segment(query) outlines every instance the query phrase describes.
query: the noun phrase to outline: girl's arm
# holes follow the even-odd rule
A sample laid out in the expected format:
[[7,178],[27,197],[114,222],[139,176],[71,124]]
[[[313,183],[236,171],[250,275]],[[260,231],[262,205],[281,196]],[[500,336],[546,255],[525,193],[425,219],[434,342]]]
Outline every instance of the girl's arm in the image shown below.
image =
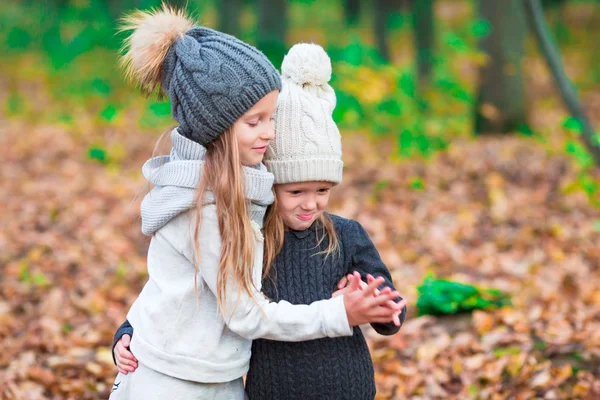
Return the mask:
[[133,336],[133,328],[127,319],[122,323],[122,324],[117,330],[114,335],[113,340],[112,351],[113,349],[113,360],[116,366],[117,363],[115,357],[115,352],[114,354],[115,347],[123,335],[127,334],[131,336]]
[[133,328],[127,319],[118,329],[114,336],[112,352],[113,358],[119,372],[126,375],[130,372],[134,372],[137,368],[137,360],[131,352],[129,347],[133,333]]
[[[344,250],[351,261],[349,268],[348,273],[355,271],[359,272],[365,281],[368,274],[376,277],[384,277],[385,283],[380,288],[388,287],[393,290],[395,290],[389,270],[383,262],[375,246],[362,226],[357,221],[349,220],[342,230],[343,234]],[[379,334],[386,335],[392,335],[398,332],[406,316],[406,307],[404,307],[400,315],[400,326],[396,326],[393,322],[381,323],[371,323],[371,325]],[[397,303],[403,299],[399,297],[393,300]]]
[[[260,292],[262,264],[262,260],[255,260],[254,278],[253,299],[243,290],[238,292],[238,285],[233,279],[229,281],[223,315],[225,322],[231,331],[249,339],[262,338],[281,341],[302,341],[327,337],[352,336],[352,325],[375,321],[387,321],[389,310],[381,305],[391,297],[373,300],[369,297],[359,298],[359,292],[326,300],[318,301],[308,305],[293,305],[285,301],[271,302]],[[210,291],[216,296],[217,290],[217,278],[221,247],[216,206],[208,205],[203,208],[202,224],[199,235],[200,247],[199,274]],[[183,249],[183,253],[192,263],[194,259],[193,240],[186,240],[187,245]]]

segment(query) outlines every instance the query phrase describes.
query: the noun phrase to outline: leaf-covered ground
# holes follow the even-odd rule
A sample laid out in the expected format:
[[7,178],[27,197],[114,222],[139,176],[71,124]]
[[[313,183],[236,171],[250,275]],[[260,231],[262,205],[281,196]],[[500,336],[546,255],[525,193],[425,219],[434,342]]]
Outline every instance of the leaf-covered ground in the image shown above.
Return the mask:
[[[563,189],[577,177],[572,161],[533,139],[520,137],[482,138],[454,142],[449,150],[428,161],[390,162],[387,156],[393,146],[386,142],[373,143],[360,134],[344,136],[345,180],[335,191],[330,211],[361,221],[371,235],[393,275],[397,287],[410,300],[410,314],[400,334],[387,338],[368,333],[375,365],[379,399],[423,398],[490,399],[566,398],[591,399],[600,397],[600,228],[598,212],[583,194],[563,194]],[[125,156],[119,165],[98,163],[87,158],[89,144],[83,136],[58,127],[1,119],[0,124],[0,146],[2,150],[0,208],[0,399],[106,399],[115,374],[109,347],[114,332],[145,281],[145,254],[149,240],[141,234],[138,209],[145,187],[139,168],[151,151],[157,134],[130,129],[101,133],[107,145],[120,143]],[[415,316],[416,287],[429,270],[441,277],[503,289],[512,295],[513,306],[494,311],[440,318]]]

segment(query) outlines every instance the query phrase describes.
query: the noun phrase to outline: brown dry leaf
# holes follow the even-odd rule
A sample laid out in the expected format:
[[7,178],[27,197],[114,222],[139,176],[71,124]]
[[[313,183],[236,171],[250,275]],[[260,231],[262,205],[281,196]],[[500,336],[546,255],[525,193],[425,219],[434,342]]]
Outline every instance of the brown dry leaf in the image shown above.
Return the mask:
[[422,344],[417,350],[417,360],[422,361],[431,361],[435,358],[450,345],[451,341],[449,335],[445,334],[442,334]]
[[[597,364],[600,359],[600,290],[600,233],[596,228],[598,212],[583,193],[563,194],[562,189],[579,179],[581,170],[563,151],[567,137],[561,126],[566,115],[560,104],[549,105],[552,81],[541,59],[529,54],[525,59],[533,129],[542,134],[546,143],[516,135],[453,138],[450,148],[429,159],[389,160],[396,147],[395,138],[374,141],[364,132],[343,132],[345,168],[343,182],[333,190],[329,211],[358,220],[367,228],[402,295],[409,299],[409,315],[400,333],[391,337],[367,335],[374,362],[378,399],[437,398],[460,399],[600,398]],[[139,209],[144,182],[139,170],[150,153],[158,130],[140,131],[134,116],[113,127],[97,127],[97,114],[78,106],[72,109],[78,120],[76,127],[32,123],[31,119],[0,119],[0,145],[2,149],[0,211],[3,215],[0,241],[0,398],[30,399],[45,398],[89,400],[107,398],[116,372],[111,355],[112,336],[147,279],[145,254],[150,240],[140,232]],[[470,317],[416,317],[417,287],[429,270],[438,276],[484,287],[496,287],[511,293],[513,305],[499,310],[476,312]],[[53,104],[42,80],[36,86],[18,81],[2,70],[0,80],[12,83],[0,86],[0,99],[5,99],[12,84],[36,104]],[[591,6],[568,1],[565,17],[572,35],[579,40],[592,36],[578,29],[599,24],[580,23],[581,9]],[[120,165],[106,166],[86,160],[86,151],[93,142],[115,151]],[[580,93],[596,127],[600,119],[600,96],[596,86]],[[464,80],[473,83],[474,59],[456,60]],[[585,65],[575,51],[564,59],[569,71]],[[445,128],[439,117],[426,122],[426,132],[441,132]],[[39,60],[11,66],[12,71],[39,65]],[[410,184],[417,177],[424,182],[423,190],[415,190]],[[461,15],[468,15],[470,8],[461,6]],[[581,370],[574,376],[569,364]],[[439,3],[446,11],[455,6]],[[582,15],[595,15],[588,7]],[[465,22],[442,20],[443,24]]]
[[484,334],[490,331],[494,326],[495,321],[494,317],[490,313],[478,310],[475,310],[472,314],[473,319],[472,320],[475,328],[479,334]]

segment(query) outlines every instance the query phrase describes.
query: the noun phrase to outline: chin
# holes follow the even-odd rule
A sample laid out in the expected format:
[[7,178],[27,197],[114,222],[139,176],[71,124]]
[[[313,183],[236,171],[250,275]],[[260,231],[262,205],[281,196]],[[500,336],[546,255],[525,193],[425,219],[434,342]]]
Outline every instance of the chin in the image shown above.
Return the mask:
[[245,160],[245,161],[241,163],[246,166],[255,166],[259,164],[263,161],[264,157],[256,157],[256,158]]

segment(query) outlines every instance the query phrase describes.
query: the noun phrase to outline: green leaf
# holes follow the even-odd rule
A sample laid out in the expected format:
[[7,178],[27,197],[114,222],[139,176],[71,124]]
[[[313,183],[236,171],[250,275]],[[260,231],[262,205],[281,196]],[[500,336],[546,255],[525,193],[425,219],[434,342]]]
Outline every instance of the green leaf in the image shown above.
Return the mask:
[[582,188],[587,195],[591,197],[595,195],[597,193],[598,189],[598,183],[588,176],[586,175],[585,175],[580,177],[579,182],[580,187]]
[[476,37],[478,38],[482,38],[486,37],[490,34],[492,30],[492,26],[488,20],[482,19],[478,19],[473,25],[471,29],[471,33]]
[[475,396],[478,392],[478,390],[476,386],[472,384],[468,386],[468,390],[471,395]]
[[583,130],[583,123],[576,118],[572,117],[568,117],[563,120],[563,127],[566,129],[575,133],[581,133]]
[[453,32],[446,32],[443,36],[443,43],[458,52],[463,53],[470,51],[470,47],[465,41],[465,40]]
[[512,347],[502,348],[498,348],[493,350],[493,354],[498,358],[501,358],[502,356],[509,355],[516,355],[521,353],[521,349],[518,347],[514,346]]
[[401,153],[408,152],[412,144],[413,136],[411,131],[406,129],[404,129],[400,135],[398,141],[399,139],[399,146]]
[[108,160],[107,154],[105,149],[98,147],[91,147],[88,149],[88,153],[87,155],[89,159],[94,160],[95,160],[102,163],[106,163]]
[[517,132],[522,135],[524,136],[528,136],[529,137],[534,135],[534,132],[532,128],[527,124],[522,124],[517,128]]
[[23,111],[24,107],[24,97],[17,93],[13,93],[6,99],[6,110],[8,115],[18,115]]
[[590,167],[594,164],[594,160],[587,150],[586,150],[584,146],[578,142],[573,140],[568,140],[565,145],[565,151],[568,153],[573,155],[579,165],[585,168]]
[[30,283],[31,281],[31,275],[29,271],[29,267],[26,261],[22,260],[20,264],[19,279],[22,282],[26,283]]
[[417,191],[422,191],[425,189],[425,185],[423,180],[421,178],[417,177],[416,177],[412,179],[411,180],[409,183],[410,188]]
[[91,84],[93,90],[98,93],[102,95],[106,95],[111,93],[111,87],[107,81],[100,79],[94,79]]
[[47,285],[47,280],[45,276],[40,272],[36,272],[33,276],[32,282],[36,285],[40,286],[44,286]]
[[534,348],[537,350],[544,350],[547,348],[547,344],[544,341],[540,340],[536,340],[534,343]]
[[116,107],[110,104],[104,108],[100,113],[100,117],[104,120],[109,123],[113,121],[116,117],[118,113],[118,111]]
[[171,107],[169,102],[154,102],[149,105],[149,108],[153,115],[159,117],[169,116],[171,113]]
[[18,50],[26,49],[29,45],[31,41],[31,37],[30,33],[26,30],[20,27],[14,27],[7,33],[6,40],[7,44],[10,49],[20,49]]
[[405,94],[411,98],[415,98],[415,83],[414,74],[407,72],[401,74],[398,82],[398,86]]
[[508,295],[498,289],[480,289],[472,285],[441,279],[436,279],[432,275],[428,274],[424,279],[422,284],[416,288],[419,294],[417,301],[418,315],[430,314],[434,315],[443,314],[452,314],[460,312],[467,312],[477,309],[487,309],[501,307],[510,304],[510,299]]

